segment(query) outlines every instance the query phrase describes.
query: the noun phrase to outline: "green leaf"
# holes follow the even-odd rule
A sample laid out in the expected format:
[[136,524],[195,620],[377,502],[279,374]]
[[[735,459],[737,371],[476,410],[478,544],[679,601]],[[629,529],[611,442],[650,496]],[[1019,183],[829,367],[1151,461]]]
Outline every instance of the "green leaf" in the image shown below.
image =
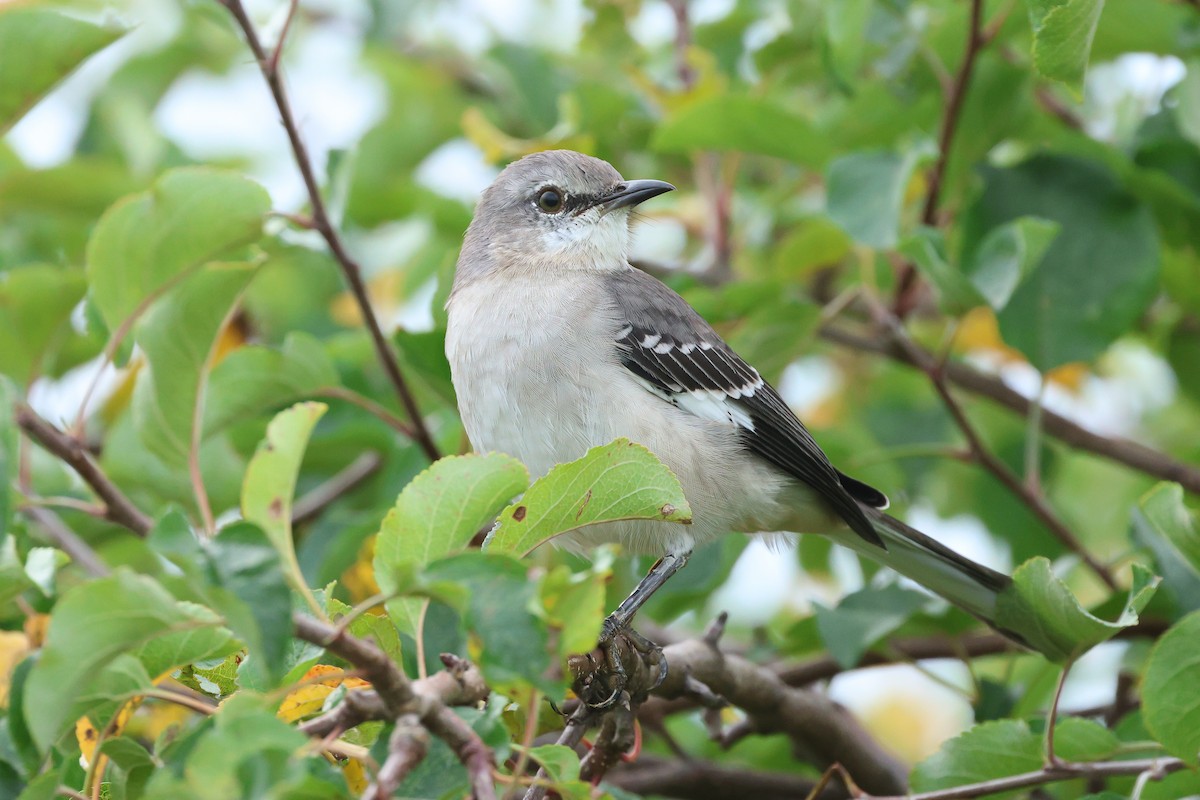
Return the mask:
[[1176,623],[1157,642],[1151,652],[1142,683],[1143,716],[1147,727],[1169,752],[1195,766],[1200,762],[1200,647],[1200,612],[1193,612]]
[[1182,610],[1189,611],[1200,609],[1200,534],[1190,513],[1184,504],[1182,487],[1178,484],[1162,482],[1142,497],[1134,511],[1134,526],[1136,535],[1154,552],[1156,562],[1164,577],[1164,589],[1174,597]]
[[207,384],[203,433],[208,437],[233,423],[316,394],[322,389],[338,385],[340,381],[335,367],[321,343],[311,335],[298,331],[289,334],[280,350],[259,346],[242,347],[227,356],[212,371]]
[[13,382],[4,375],[0,375],[0,532],[7,533],[10,529],[10,524],[13,511],[12,498],[13,487],[17,477],[20,441],[14,415],[15,411],[15,404],[18,394]]
[[1055,727],[1054,748],[1056,756],[1067,761],[1074,762],[1099,761],[1113,756],[1121,745],[1120,739],[1115,733],[1094,720],[1078,717],[1059,718]]
[[0,12],[0,136],[4,133],[58,83],[72,72],[85,60],[123,35],[124,30],[116,27],[100,27],[81,20],[43,9],[13,7]]
[[922,226],[900,243],[899,249],[902,254],[911,259],[938,291],[941,307],[951,314],[960,314],[986,302],[979,290],[947,257],[943,232],[935,228]]
[[185,274],[209,262],[220,260],[241,260],[241,250],[261,238],[262,222],[271,207],[270,198],[262,187],[234,172],[191,166],[166,172],[150,190],[120,200],[101,217],[87,245],[87,267],[91,296],[111,330],[118,330],[140,307]]
[[998,316],[1001,333],[1006,343],[1023,352],[1038,369],[1044,371],[1063,364],[1094,359],[1113,341],[1131,329],[1157,293],[1160,259],[1158,238],[1150,211],[1122,188],[1104,168],[1092,162],[1055,155],[1041,155],[1010,169],[985,168],[985,189],[967,214],[963,229],[963,263],[977,263],[984,239],[997,227],[1029,215],[1059,223],[1060,231],[1030,274],[1022,281]]
[[1057,223],[1032,217],[1022,217],[991,230],[982,241],[971,262],[965,268],[971,282],[981,295],[994,310],[1003,309],[1023,279],[1037,266],[1060,229]]
[[133,417],[138,434],[145,447],[171,466],[187,465],[194,437],[198,442],[200,432],[193,429],[198,417],[197,406],[216,340],[222,324],[236,300],[255,274],[255,264],[235,263],[231,264],[212,264],[190,275],[168,291],[138,320],[135,335],[146,356],[146,368],[140,372],[133,400]]
[[[352,635],[369,640],[373,640],[396,664],[402,665],[402,644],[398,630],[389,617],[367,613],[358,615],[348,626],[348,630]],[[327,606],[331,621],[335,622],[352,612],[352,607],[330,596],[327,600]]]
[[838,158],[829,165],[826,178],[827,194],[827,213],[852,239],[860,244],[879,249],[895,248],[900,240],[899,231],[905,197],[914,169],[930,153],[925,147],[904,152],[884,151],[854,153]]
[[[437,559],[460,550],[509,502],[528,486],[528,472],[520,462],[504,454],[490,453],[483,455],[450,456],[439,460],[417,476],[406,486],[383,521],[376,542],[374,564],[376,579],[383,592],[390,593],[398,590],[397,574],[419,569]],[[392,619],[401,630],[412,635],[418,630],[424,599],[394,598],[386,605]]]
[[823,4],[824,35],[823,40],[824,47],[823,54],[831,72],[836,80],[843,85],[850,85],[862,61],[867,27],[874,5],[873,0],[844,0],[840,2]]
[[945,743],[937,753],[914,767],[910,781],[912,792],[926,792],[950,788],[1041,769],[1043,762],[1043,742],[1041,737],[1033,733],[1023,720],[1002,720],[978,725]]
[[324,617],[305,581],[297,559],[292,534],[292,507],[297,479],[305,449],[315,425],[328,408],[323,403],[301,402],[277,414],[268,426],[266,435],[248,466],[243,480],[242,499],[243,517],[261,528],[279,554],[284,566],[284,573],[294,589],[304,595],[311,608],[318,612],[318,617]]
[[892,584],[881,589],[867,588],[845,596],[834,610],[817,604],[816,613],[818,629],[831,654],[847,670],[857,665],[863,654],[881,639],[894,631],[914,613],[930,601],[927,595]]
[[829,151],[827,140],[804,119],[789,112],[768,100],[737,94],[720,94],[700,99],[681,108],[661,123],[651,141],[651,147],[659,153],[689,154],[700,150],[735,151],[773,156],[816,168],[824,163]]
[[194,610],[179,603],[152,579],[120,568],[110,576],[79,585],[65,593],[55,606],[41,658],[29,675],[25,699],[28,708],[38,710],[27,719],[35,741],[43,751],[51,746],[74,718],[67,715],[77,697],[89,689],[94,675],[119,655],[136,651],[158,637],[215,626],[212,615],[197,616]]
[[240,645],[233,637],[228,629],[224,628],[222,618],[210,609],[197,604],[179,601],[176,608],[194,621],[195,627],[189,630],[183,630],[156,637],[134,652],[149,674],[157,678],[166,672],[180,666],[216,658],[224,658],[240,649]]
[[1001,593],[997,601],[997,627],[1012,631],[1023,637],[1028,645],[1042,653],[1052,661],[1062,662],[1074,659],[1090,648],[1110,638],[1123,628],[1136,624],[1138,615],[1152,596],[1161,580],[1140,565],[1133,565],[1133,581],[1124,610],[1116,621],[1110,622],[1097,618],[1082,608],[1076,598],[1061,580],[1053,574],[1049,560],[1043,557],[1035,557],[1022,564],[1013,574],[1013,583]]
[[538,590],[537,582],[530,580],[526,566],[509,556],[469,551],[436,562],[426,570],[425,579],[432,583],[446,583],[465,589],[465,602],[462,611],[463,620],[477,645],[472,654],[492,689],[503,693],[515,683],[531,684],[553,696],[562,690],[545,676],[551,662],[547,631],[543,622],[531,612]]
[[549,744],[526,749],[528,755],[544,769],[549,780],[555,783],[562,783],[579,780],[580,760],[574,749],[563,745]]
[[640,519],[690,524],[691,511],[678,480],[647,448],[620,437],[610,444],[590,449],[581,459],[556,466],[530,486],[521,500],[505,509],[484,545],[490,552],[512,553],[522,557],[553,537],[593,524],[613,521]]
[[37,264],[14,268],[0,273],[0,321],[0,371],[23,383],[39,368],[54,337],[68,320],[73,309],[84,296],[86,289],[86,280],[82,271]]
[[259,526],[246,522],[238,522],[223,528],[211,543],[210,565],[220,585],[240,601],[243,607],[238,614],[224,607],[229,626],[244,640],[253,664],[260,665],[268,682],[274,686],[288,669],[287,658],[291,640],[291,623],[292,605],[281,554],[272,541]]
[[1081,97],[1093,39],[1097,29],[1105,0],[1028,0],[1031,22],[1034,31],[1033,58],[1036,69],[1045,77],[1062,82],[1069,86],[1077,97]]
[[547,621],[558,633],[558,652],[564,659],[569,655],[590,651],[597,641],[606,612],[606,585],[612,580],[611,551],[601,550],[602,556],[595,561],[589,570],[575,574],[565,565],[560,565],[548,573],[541,583],[541,598]]

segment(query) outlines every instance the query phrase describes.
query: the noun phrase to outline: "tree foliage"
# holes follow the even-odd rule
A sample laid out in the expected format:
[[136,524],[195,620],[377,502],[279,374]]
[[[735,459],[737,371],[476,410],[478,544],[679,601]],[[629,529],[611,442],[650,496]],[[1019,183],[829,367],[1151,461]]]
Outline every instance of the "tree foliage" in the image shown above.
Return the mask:
[[[0,132],[9,131],[76,69],[107,57],[112,76],[81,104],[82,131],[70,155],[52,167],[27,165],[12,139],[0,144],[0,789],[2,797],[210,798],[479,797],[549,788],[563,797],[843,796],[853,785],[872,796],[982,797],[1040,789],[1040,796],[1171,798],[1200,793],[1200,533],[1193,510],[1200,491],[1200,10],[1193,0],[735,0],[711,15],[687,0],[586,1],[577,44],[554,47],[494,39],[479,49],[422,34],[437,3],[285,4],[249,16],[239,0],[181,2],[169,37],[133,49],[141,5],[69,2],[0,6]],[[796,563],[821,602],[775,610],[759,627],[707,616],[747,541],[734,535],[706,548],[647,605],[642,621],[666,624],[666,682],[602,718],[574,710],[567,687],[594,674],[590,651],[604,617],[648,565],[605,548],[584,559],[541,544],[585,524],[630,517],[686,525],[691,512],[674,476],[640,445],[620,439],[536,480],[505,454],[468,455],[442,348],[445,298],[471,205],[426,176],[446,145],[465,141],[492,166],[549,146],[588,151],[633,177],[670,179],[681,190],[650,205],[636,263],[675,286],[773,383],[799,358],[831,375],[803,416],[835,464],[892,494],[896,516],[971,517],[1016,574],[999,607],[999,627],[1035,631],[1026,650],[881,570],[809,536],[774,557]],[[188,76],[245,74],[261,79],[260,101],[308,194],[301,208],[281,207],[242,160],[196,158],[165,134],[155,116]],[[906,741],[852,718],[827,695],[828,680],[892,662],[964,659],[971,727],[906,764]],[[384,89],[386,110],[350,149],[312,156],[296,102],[310,87],[287,77],[296,43],[321,33],[361,43],[360,68]],[[1184,76],[1160,98],[1108,107],[1089,71],[1133,52],[1172,58]],[[1120,664],[1087,673],[1106,701],[1088,710],[1059,703],[1072,665],[1117,636]],[[394,324],[403,304],[431,312],[430,331]],[[666,38],[638,33],[656,13],[674,20]],[[616,765],[638,729],[645,744],[640,761]],[[626,651],[632,681],[646,664],[657,655]],[[595,747],[581,759],[573,745],[596,724]],[[397,248],[396,220],[419,233]]]

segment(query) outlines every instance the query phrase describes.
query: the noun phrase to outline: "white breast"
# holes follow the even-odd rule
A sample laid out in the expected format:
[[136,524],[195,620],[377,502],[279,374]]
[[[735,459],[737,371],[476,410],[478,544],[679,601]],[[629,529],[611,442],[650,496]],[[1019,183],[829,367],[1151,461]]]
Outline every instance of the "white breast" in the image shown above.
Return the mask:
[[505,452],[521,460],[536,478],[556,464],[579,458],[590,448],[624,436],[647,446],[678,475],[693,511],[693,526],[645,522],[616,523],[587,528],[559,544],[581,549],[604,541],[619,541],[632,550],[654,554],[691,549],[692,544],[732,530],[771,530],[781,511],[775,500],[783,482],[772,469],[745,455],[728,420],[705,419],[681,409],[647,391],[618,361],[614,345],[617,323],[610,308],[598,307],[594,296],[582,297],[578,275],[562,280],[509,275],[503,282],[485,279],[457,290],[450,303],[446,348],[464,426],[475,450]]

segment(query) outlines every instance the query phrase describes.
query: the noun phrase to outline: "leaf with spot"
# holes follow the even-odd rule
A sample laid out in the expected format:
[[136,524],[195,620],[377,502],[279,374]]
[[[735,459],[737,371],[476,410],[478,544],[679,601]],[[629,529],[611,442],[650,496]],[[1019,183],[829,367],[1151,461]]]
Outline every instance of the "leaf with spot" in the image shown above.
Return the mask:
[[676,476],[644,446],[620,437],[610,444],[593,448],[578,460],[557,466],[532,484],[521,499],[504,510],[484,545],[489,551],[525,555],[552,538],[594,524],[626,520],[652,520],[672,523],[691,524],[691,510]]
[[310,606],[316,605],[310,589],[306,584],[297,559],[292,534],[292,508],[296,484],[305,449],[315,425],[328,408],[323,404],[303,401],[277,414],[268,426],[266,435],[247,467],[242,490],[242,512],[245,519],[259,526],[279,553],[283,562],[285,574],[294,589],[304,595]]
[[[503,454],[490,453],[482,455],[449,456],[441,459],[422,472],[405,487],[383,521],[376,540],[374,564],[376,579],[383,592],[392,593],[400,588],[400,575],[417,571],[434,560],[459,551],[514,498],[528,486],[528,472],[519,461]],[[412,635],[418,630],[425,600],[398,596],[387,603],[389,614],[401,630]]]

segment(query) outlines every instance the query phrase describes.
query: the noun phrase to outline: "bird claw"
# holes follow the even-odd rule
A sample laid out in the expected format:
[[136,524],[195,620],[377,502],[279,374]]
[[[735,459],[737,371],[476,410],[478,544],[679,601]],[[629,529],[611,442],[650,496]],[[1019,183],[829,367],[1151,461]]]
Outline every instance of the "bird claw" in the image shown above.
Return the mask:
[[[659,687],[667,678],[668,666],[661,647],[629,627],[621,627],[606,619],[599,639],[597,651],[587,657],[587,665],[582,669],[577,669],[577,693],[590,709],[604,712],[621,702],[628,704],[630,694],[643,695]],[[630,691],[630,671],[639,677]],[[592,699],[598,694],[605,694],[601,700]],[[647,673],[648,668],[654,670],[653,676]]]

